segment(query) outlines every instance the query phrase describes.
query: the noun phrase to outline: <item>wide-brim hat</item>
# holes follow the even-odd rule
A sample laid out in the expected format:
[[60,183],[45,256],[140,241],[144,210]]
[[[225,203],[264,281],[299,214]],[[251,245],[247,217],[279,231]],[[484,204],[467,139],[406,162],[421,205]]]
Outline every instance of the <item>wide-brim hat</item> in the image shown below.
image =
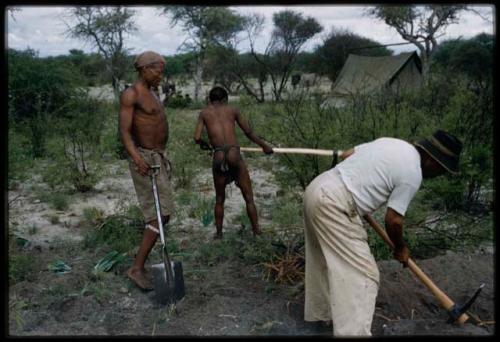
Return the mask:
[[459,174],[459,159],[462,148],[462,144],[460,140],[454,136],[442,130],[437,130],[433,135],[428,138],[425,138],[413,144],[421,148],[431,157],[435,160],[449,172],[456,175]]

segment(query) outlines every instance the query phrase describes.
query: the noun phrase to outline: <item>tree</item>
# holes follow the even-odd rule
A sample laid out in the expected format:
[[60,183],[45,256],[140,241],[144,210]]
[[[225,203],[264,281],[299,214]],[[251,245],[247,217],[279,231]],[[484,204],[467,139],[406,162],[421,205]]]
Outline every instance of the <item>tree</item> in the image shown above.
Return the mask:
[[378,5],[368,11],[369,15],[384,21],[388,25],[394,28],[400,34],[402,38],[414,44],[420,51],[420,55],[423,66],[423,71],[424,77],[428,72],[428,63],[431,56],[438,44],[436,39],[442,35],[448,26],[459,21],[459,13],[467,9],[467,5],[456,5],[452,6],[436,5],[432,5],[420,6],[416,5],[402,6]]
[[[271,79],[274,99],[279,102],[282,98],[282,93],[293,70],[299,52],[305,43],[315,35],[322,31],[322,27],[314,18],[310,17],[305,18],[299,13],[288,10],[284,10],[273,15],[274,29],[272,33],[271,39],[267,46],[263,57],[259,56],[255,49],[255,42],[256,36],[248,32],[248,37],[250,42],[251,52],[255,59],[264,69]],[[257,33],[261,30],[262,25],[258,16],[255,16],[253,27]]]
[[184,30],[189,36],[183,43],[180,48],[188,52],[192,52],[196,54],[195,65],[195,89],[194,98],[198,99],[201,87],[207,54],[207,50],[211,47],[216,46],[227,46],[227,42],[231,41],[242,28],[243,18],[234,11],[224,7],[196,6],[164,6],[161,11],[162,15],[171,15],[171,26],[181,24]]
[[328,76],[332,82],[335,81],[347,58],[349,53],[366,56],[385,56],[392,55],[392,51],[382,46],[378,42],[360,36],[347,30],[342,30],[332,29],[328,36],[323,39],[323,43],[315,48],[314,55],[314,62],[312,63],[315,67],[314,73]]
[[487,84],[492,82],[493,72],[494,37],[489,34],[484,33],[467,40],[460,39],[444,41],[439,45],[434,54],[431,61],[431,68],[438,70],[443,69],[447,72],[456,74],[459,73],[467,76],[469,83],[469,88],[473,89],[476,91],[482,91]]
[[67,34],[71,37],[81,39],[92,44],[105,59],[107,72],[111,78],[116,97],[119,93],[119,81],[126,72],[126,55],[128,50],[124,46],[124,36],[138,30],[133,20],[136,11],[121,6],[111,7],[96,6],[92,7],[88,6],[79,6],[69,10],[69,17],[76,22],[72,25],[66,24],[68,28]]
[[22,11],[21,8],[17,7],[7,7],[7,10],[11,17],[14,21],[16,20],[14,14],[16,12],[18,12]]
[[69,68],[67,64],[58,63],[51,59],[43,59],[38,57],[38,52],[31,49],[20,51],[8,49],[8,95],[9,117],[13,122],[24,123],[20,126],[29,131],[25,134],[30,137],[32,155],[36,157],[42,157],[45,151],[44,146],[46,136],[49,131],[49,119],[64,114],[69,99],[74,93],[79,74]]

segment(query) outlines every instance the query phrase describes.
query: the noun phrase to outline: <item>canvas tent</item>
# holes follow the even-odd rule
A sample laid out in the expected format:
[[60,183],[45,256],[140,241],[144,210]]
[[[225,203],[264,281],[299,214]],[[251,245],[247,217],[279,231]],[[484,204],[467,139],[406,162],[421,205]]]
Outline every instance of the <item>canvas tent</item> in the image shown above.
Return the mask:
[[380,57],[362,56],[350,54],[349,55],[340,73],[332,87],[332,95],[339,97],[358,94],[368,94],[389,88],[395,91],[401,92],[410,91],[419,87],[422,81],[422,66],[420,58],[416,52],[404,53],[394,56],[384,56]]

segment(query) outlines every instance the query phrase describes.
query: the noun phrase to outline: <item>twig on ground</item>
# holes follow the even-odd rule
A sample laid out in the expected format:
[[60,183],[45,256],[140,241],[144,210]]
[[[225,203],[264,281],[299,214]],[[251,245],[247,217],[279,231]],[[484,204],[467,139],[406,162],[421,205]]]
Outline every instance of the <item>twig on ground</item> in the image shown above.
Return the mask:
[[401,319],[392,319],[385,316],[381,314],[375,313],[374,315],[382,318],[388,321],[398,321]]

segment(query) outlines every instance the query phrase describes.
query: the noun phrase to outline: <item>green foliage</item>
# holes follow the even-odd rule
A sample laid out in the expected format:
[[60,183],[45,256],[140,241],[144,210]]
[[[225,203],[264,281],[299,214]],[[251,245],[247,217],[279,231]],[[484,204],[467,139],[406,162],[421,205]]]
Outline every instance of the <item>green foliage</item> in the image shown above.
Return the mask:
[[215,202],[214,198],[210,198],[197,196],[191,203],[190,217],[199,219],[203,225],[205,227],[209,226],[214,220],[214,208]]
[[322,44],[317,46],[314,52],[312,65],[315,73],[328,76],[330,80],[335,81],[349,54],[368,56],[387,56],[392,55],[392,51],[383,46],[375,47],[382,44],[375,41],[358,35],[348,30],[340,30],[334,28],[323,41]]
[[272,244],[273,240],[271,236],[260,236],[253,238],[249,229],[243,228],[236,232],[225,232],[223,239],[209,242],[199,245],[199,248],[195,251],[193,256],[195,260],[202,262],[210,266],[223,261],[233,259],[238,259],[248,264],[257,264],[271,260],[279,250]]
[[[323,149],[340,147],[340,137],[337,128],[336,119],[337,115],[330,110],[322,107],[320,99],[308,100],[309,94],[304,91],[293,93],[286,102],[269,106],[266,110],[268,116],[263,120],[254,120],[256,130],[269,141],[275,145],[290,146],[298,146],[306,148],[318,148]],[[327,158],[309,155],[288,155],[284,154],[276,157],[287,167],[277,172],[277,179],[285,186],[294,186],[299,185],[304,188],[320,173],[327,169],[330,162]]]
[[187,108],[192,102],[192,101],[185,98],[185,97],[178,94],[177,94],[173,96],[172,96],[168,99],[167,106],[167,108]]
[[100,164],[101,156],[99,144],[103,129],[104,115],[99,101],[90,98],[82,92],[81,97],[70,99],[68,109],[65,115],[57,121],[56,130],[58,134],[47,143],[49,150],[49,157],[53,160],[44,171],[44,180],[48,182],[50,186],[54,188],[58,185],[71,184],[75,190],[82,192],[91,191],[102,175]]
[[120,253],[116,251],[112,250],[114,251],[111,251],[98,261],[96,265],[94,267],[94,272],[107,272],[111,270],[113,266],[120,263],[126,259],[127,255],[126,253]]
[[272,205],[272,219],[273,225],[276,225],[281,230],[287,230],[294,229],[300,231],[303,226],[302,207],[302,198],[299,196],[294,196],[293,193],[288,192],[285,196],[277,197],[274,201]]
[[47,267],[48,270],[57,274],[60,275],[67,273],[68,273],[71,271],[71,267],[67,265],[64,261],[55,259],[57,260],[52,261]]
[[69,206],[68,199],[69,196],[63,193],[53,193],[53,194],[49,196],[49,202],[53,207],[54,209],[62,211],[66,210]]
[[136,210],[129,209],[127,212],[115,214],[102,219],[101,223],[97,225],[91,221],[87,223],[87,229],[84,235],[84,240],[83,244],[85,248],[94,248],[105,245],[114,250],[120,253],[129,252],[138,246],[141,240],[142,235],[141,232],[144,226],[144,222],[141,216],[138,215]]
[[242,228],[249,227],[251,226],[251,223],[247,213],[246,206],[247,205],[243,205],[237,217],[235,218],[235,222],[239,223]]
[[30,143],[28,138],[13,128],[9,126],[8,135],[8,185],[9,189],[13,188],[20,182],[22,182],[28,178],[33,165],[33,160],[30,156]]
[[449,176],[445,176],[434,179],[426,180],[425,184],[423,184],[422,189],[426,189],[424,200],[430,204],[431,208],[436,210],[453,211],[460,209],[463,209],[465,197],[465,183],[463,179],[457,177],[453,178]]
[[197,117],[190,112],[185,110],[173,110],[168,113],[169,117],[169,125],[176,128],[170,130],[169,144],[167,148],[168,153],[172,166],[173,183],[176,190],[185,189],[191,189],[193,181],[201,168],[209,168],[210,159],[205,152],[201,151],[198,146],[194,144],[193,135]]
[[54,61],[42,59],[38,57],[38,52],[31,49],[20,51],[9,49],[8,54],[9,105],[10,111],[10,115],[17,120],[35,117],[38,115],[49,114],[54,117],[60,113],[64,113],[67,100],[72,94],[80,77],[75,71],[70,69],[67,65],[58,63]]
[[15,252],[11,251],[9,254],[9,281],[13,284],[22,281],[26,280],[31,281],[34,279],[37,268],[35,257],[31,254],[24,252]]
[[167,66],[164,70],[165,76],[174,78],[179,75],[184,74],[191,74],[193,71],[193,65],[195,57],[194,53],[182,53],[166,57],[167,62]]
[[68,14],[72,19],[71,24],[68,28],[68,32],[72,37],[77,38],[92,44],[98,48],[99,53],[105,57],[106,63],[106,68],[100,72],[107,74],[110,79],[114,81],[122,79],[128,66],[126,54],[127,50],[124,46],[124,36],[128,34],[133,34],[137,31],[137,27],[134,22],[135,10],[123,6],[101,7],[87,6],[89,7],[73,7],[68,9]]
[[469,79],[480,83],[492,78],[493,73],[493,65],[494,35],[483,33],[469,39],[446,40],[440,44],[432,56],[432,69],[444,69],[449,72],[465,74]]

